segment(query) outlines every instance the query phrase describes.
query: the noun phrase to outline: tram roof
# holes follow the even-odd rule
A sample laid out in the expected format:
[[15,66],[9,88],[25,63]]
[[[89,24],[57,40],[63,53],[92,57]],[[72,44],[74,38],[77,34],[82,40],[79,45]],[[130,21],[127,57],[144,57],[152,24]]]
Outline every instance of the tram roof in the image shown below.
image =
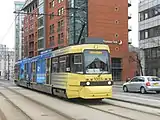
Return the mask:
[[80,44],[78,45],[73,45],[58,49],[53,51],[47,52],[47,53],[32,57],[33,58],[26,58],[22,60],[16,62],[16,64],[26,63],[31,62],[37,61],[39,59],[45,58],[54,57],[67,54],[78,53],[82,53],[85,49],[89,49],[102,50],[108,50],[109,53],[110,51],[109,46],[105,44]]
[[108,50],[109,53],[110,51],[109,46],[105,44],[82,44],[78,45],[75,45],[66,47],[53,51],[53,52],[52,56],[54,56],[52,57],[66,54],[77,53],[81,53],[86,49],[91,49],[104,50],[104,49]]

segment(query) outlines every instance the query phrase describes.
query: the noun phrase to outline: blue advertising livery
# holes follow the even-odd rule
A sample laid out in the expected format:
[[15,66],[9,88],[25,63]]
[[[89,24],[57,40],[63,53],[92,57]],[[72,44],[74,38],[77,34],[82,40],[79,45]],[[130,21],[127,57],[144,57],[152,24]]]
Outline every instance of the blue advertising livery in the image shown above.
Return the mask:
[[[52,51],[48,51],[50,52],[44,52],[37,56],[32,58],[26,58],[22,60],[17,62],[16,64],[19,64],[20,68],[20,72],[19,76],[20,80],[30,81],[33,77],[34,74],[32,70],[32,63],[35,62],[36,66],[36,72],[35,70],[36,75],[35,80],[36,80],[35,82],[40,84],[44,84],[46,81],[46,61],[45,61],[46,59],[51,57],[52,55]],[[26,72],[25,70],[26,67]]]

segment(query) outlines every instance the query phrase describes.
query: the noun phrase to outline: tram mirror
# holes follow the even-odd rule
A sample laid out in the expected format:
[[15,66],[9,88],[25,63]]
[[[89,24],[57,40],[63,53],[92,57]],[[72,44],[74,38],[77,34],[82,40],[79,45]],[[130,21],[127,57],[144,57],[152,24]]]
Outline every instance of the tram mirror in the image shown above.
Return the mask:
[[69,67],[65,69],[67,70],[65,71],[70,72],[70,68]]

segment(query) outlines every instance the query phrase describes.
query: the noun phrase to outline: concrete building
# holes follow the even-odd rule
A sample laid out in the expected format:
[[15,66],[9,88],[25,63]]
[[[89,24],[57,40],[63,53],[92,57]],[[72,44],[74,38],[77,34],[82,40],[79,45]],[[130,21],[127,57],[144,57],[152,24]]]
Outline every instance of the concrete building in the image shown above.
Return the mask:
[[145,75],[158,75],[160,76],[160,39],[160,0],[141,0],[139,4],[139,44],[141,51],[141,60],[143,67],[143,71]]
[[15,64],[14,59],[14,51],[12,50],[8,50],[10,49],[5,46],[7,45],[1,45],[0,43],[0,78],[4,79],[5,77],[6,79],[9,73],[10,78],[13,78],[14,70],[14,62]]
[[102,38],[105,40],[105,44],[109,45],[111,50],[112,66],[113,79],[116,81],[125,80],[130,74],[128,70],[129,68],[129,59],[130,53],[127,45],[131,43],[128,38],[128,32],[132,30],[128,25],[128,20],[132,17],[128,15],[128,9],[131,5],[130,1],[126,0],[98,0],[100,1],[92,0],[27,0],[23,8],[24,12],[29,14],[25,14],[24,23],[24,45],[25,45],[24,49],[25,57],[32,57],[38,54],[45,49],[52,48],[57,48],[63,47],[68,45],[80,43],[88,37],[91,38]]
[[[21,59],[21,57],[22,59],[24,55],[23,54],[23,28],[22,30],[23,26],[23,21],[24,15],[18,14],[19,15],[15,15],[15,61],[17,61]],[[14,3],[15,7],[15,11],[17,11],[21,10],[24,4],[24,2],[20,1],[15,1]]]

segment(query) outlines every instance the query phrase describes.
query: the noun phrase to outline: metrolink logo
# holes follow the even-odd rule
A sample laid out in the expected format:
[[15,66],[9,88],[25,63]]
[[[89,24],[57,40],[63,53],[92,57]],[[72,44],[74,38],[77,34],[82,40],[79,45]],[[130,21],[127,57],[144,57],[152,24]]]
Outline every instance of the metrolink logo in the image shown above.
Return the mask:
[[115,44],[122,45],[123,44],[122,40],[113,40],[111,41],[105,40],[102,41],[106,44]]

